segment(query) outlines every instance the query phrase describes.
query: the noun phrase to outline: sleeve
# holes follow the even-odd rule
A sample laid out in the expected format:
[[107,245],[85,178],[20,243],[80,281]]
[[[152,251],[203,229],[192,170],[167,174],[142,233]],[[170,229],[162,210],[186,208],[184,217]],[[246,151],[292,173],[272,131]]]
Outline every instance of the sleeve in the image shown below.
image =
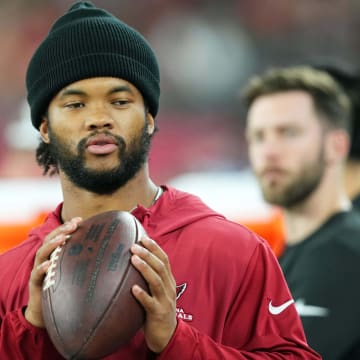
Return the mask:
[[224,359],[228,360],[305,359],[310,360],[321,359],[320,355],[307,345],[300,319],[295,308],[291,295],[279,265],[271,250],[264,242],[260,242],[253,254],[246,269],[245,275],[242,277],[232,305],[228,312],[227,320],[223,329],[221,342],[216,342],[206,334],[202,333],[187,323],[179,320],[177,328],[169,344],[159,356],[158,359],[163,360],[169,359],[176,360],[195,360]]
[[0,356],[1,360],[47,360],[51,359],[58,360],[63,359],[55,349],[45,329],[35,327],[26,320],[23,314],[24,307],[28,300],[28,287],[29,277],[33,266],[34,258],[37,247],[38,238],[35,235],[31,236],[18,246],[0,255]]
[[55,360],[59,360],[63,359],[55,349],[50,340],[45,329],[37,328],[28,323],[24,317],[21,308],[14,311],[6,313],[0,320],[0,352],[2,360],[15,360],[13,359],[31,360],[35,359],[40,360],[46,360],[50,359]]

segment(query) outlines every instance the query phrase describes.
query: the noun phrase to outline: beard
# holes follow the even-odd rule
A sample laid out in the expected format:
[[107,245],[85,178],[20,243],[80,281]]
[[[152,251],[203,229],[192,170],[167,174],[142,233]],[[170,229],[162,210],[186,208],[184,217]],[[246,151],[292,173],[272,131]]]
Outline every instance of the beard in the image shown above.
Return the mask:
[[260,184],[263,197],[268,203],[286,208],[290,208],[299,204],[302,202],[316,190],[320,183],[324,174],[326,165],[323,152],[321,152],[316,160],[303,166],[297,174],[285,185],[277,183],[276,185],[265,183],[260,180]]
[[115,139],[118,146],[118,153],[119,165],[112,169],[106,170],[97,170],[86,168],[85,161],[86,143],[89,137],[100,132],[94,132],[87,137],[81,140],[77,146],[77,151],[74,155],[65,142],[49,128],[49,150],[53,159],[55,159],[59,168],[64,172],[73,184],[88,191],[101,195],[110,195],[123,186],[131,179],[135,176],[147,160],[151,141],[151,136],[147,131],[146,123],[142,129],[140,135],[127,144],[122,137],[116,136],[106,131],[100,133],[110,135]]

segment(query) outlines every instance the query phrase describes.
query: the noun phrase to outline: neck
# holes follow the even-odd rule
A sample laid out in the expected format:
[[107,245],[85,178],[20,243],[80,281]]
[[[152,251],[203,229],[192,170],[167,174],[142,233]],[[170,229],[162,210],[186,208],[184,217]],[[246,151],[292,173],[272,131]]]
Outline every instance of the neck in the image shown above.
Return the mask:
[[290,207],[284,209],[286,236],[286,243],[292,245],[303,241],[316,230],[332,216],[339,212],[348,211],[352,206],[351,202],[346,194],[346,193],[341,181],[339,182],[333,178],[331,182],[327,185],[323,183],[302,202]]
[[64,201],[61,215],[63,221],[67,221],[74,217],[78,216],[85,219],[99,213],[112,210],[132,211],[139,203],[146,207],[151,206],[158,191],[158,188],[148,176],[147,168],[140,170],[138,174],[126,184],[111,194],[99,195],[77,187],[61,172],[60,177]]
[[358,160],[348,159],[345,166],[344,176],[345,186],[348,196],[352,199],[358,195],[360,194],[360,160]]
[[351,202],[347,200],[347,202],[343,204],[333,208],[328,209],[328,211],[321,211],[317,213],[315,208],[311,209],[311,211],[308,211],[307,206],[300,206],[296,209],[284,211],[285,221],[286,243],[289,245],[294,245],[303,241],[314,232],[332,216],[340,212],[347,211],[351,209]]

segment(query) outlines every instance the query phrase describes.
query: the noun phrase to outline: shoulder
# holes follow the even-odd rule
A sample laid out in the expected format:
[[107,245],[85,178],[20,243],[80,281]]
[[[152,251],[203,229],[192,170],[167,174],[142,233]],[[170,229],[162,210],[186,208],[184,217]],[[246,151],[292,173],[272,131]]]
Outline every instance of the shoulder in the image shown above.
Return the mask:
[[247,243],[255,244],[264,241],[252,231],[237,222],[231,221],[221,214],[212,209],[197,196],[167,186],[166,193],[169,199],[169,206],[165,207],[163,215],[167,222],[172,224],[174,228],[181,228],[182,233],[188,235],[190,240],[194,233],[202,237],[202,242],[210,242],[216,244],[240,247]]
[[165,251],[172,254],[177,251],[189,258],[193,258],[193,254],[200,254],[205,255],[214,264],[220,264],[221,266],[246,264],[257,250],[261,253],[270,251],[266,242],[256,234],[241,224],[228,220],[222,215],[207,206],[201,199],[194,195],[171,188],[167,188],[164,194],[160,199],[156,209],[151,215],[147,229],[149,235],[156,239],[161,246],[163,246]]
[[246,267],[254,256],[259,256],[260,252],[264,254],[271,251],[268,247],[267,243],[252,231],[241,225],[220,217],[207,217],[199,220],[184,229],[181,235],[182,242],[194,251],[200,253],[206,254],[208,260],[213,264],[217,264],[223,268],[232,267]]
[[349,282],[351,277],[357,281],[360,276],[360,216],[357,212],[349,211],[350,212],[339,213],[332,218],[314,234],[310,236],[302,242],[293,246],[288,246],[283,254],[279,259],[281,266],[288,277],[292,274],[295,276],[311,276],[314,281],[319,281],[320,277],[324,283],[329,283],[346,277]]
[[340,221],[334,223],[330,229],[332,231],[334,239],[333,246],[335,250],[354,255],[352,256],[360,257],[360,214],[359,210],[354,209],[341,215]]
[[192,224],[188,227],[189,231],[195,231],[202,232],[206,233],[209,239],[214,240],[221,238],[222,239],[227,239],[229,245],[233,242],[236,244],[242,243],[244,241],[253,241],[258,242],[263,241],[256,233],[244,226],[239,223],[234,222],[223,217],[219,215],[220,216],[210,216],[200,219]]
[[327,256],[332,253],[336,256],[338,256],[340,252],[354,252],[354,255],[359,256],[360,254],[360,243],[359,239],[360,235],[360,214],[356,209],[344,212],[340,212],[334,215],[330,218],[312,234],[296,245],[287,247],[286,252],[291,254],[310,253],[312,257],[316,256]]

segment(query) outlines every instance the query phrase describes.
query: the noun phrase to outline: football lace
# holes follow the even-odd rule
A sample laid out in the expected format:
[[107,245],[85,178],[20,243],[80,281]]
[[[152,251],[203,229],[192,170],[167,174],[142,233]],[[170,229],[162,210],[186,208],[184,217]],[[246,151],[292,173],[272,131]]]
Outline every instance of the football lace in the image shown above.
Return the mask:
[[57,265],[57,261],[59,258],[59,253],[61,252],[62,248],[61,246],[58,246],[52,253],[49,260],[50,260],[50,265],[46,273],[43,284],[43,291],[45,291],[49,288],[55,284],[55,270]]

